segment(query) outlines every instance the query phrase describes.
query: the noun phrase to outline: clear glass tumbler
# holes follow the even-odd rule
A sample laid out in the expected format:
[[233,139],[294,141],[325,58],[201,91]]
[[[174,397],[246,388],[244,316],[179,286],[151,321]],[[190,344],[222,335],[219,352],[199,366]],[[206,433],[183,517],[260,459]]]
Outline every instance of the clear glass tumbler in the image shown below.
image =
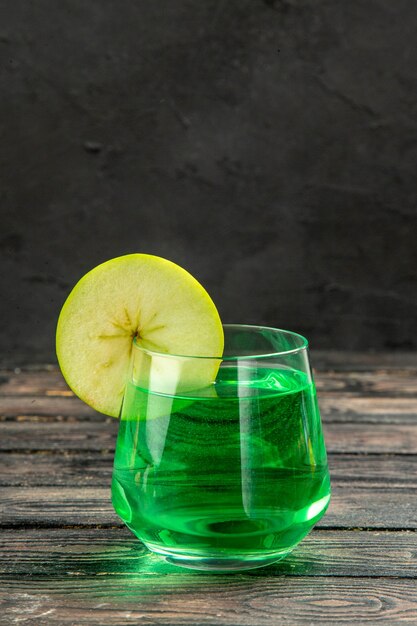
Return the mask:
[[[136,342],[132,350],[131,367],[123,404],[114,462],[112,498],[116,512],[136,536],[152,551],[181,566],[209,570],[240,570],[263,566],[285,557],[312,528],[323,515],[330,501],[330,484],[325,447],[315,389],[308,358],[308,341],[294,332],[258,326],[225,325],[225,351],[222,357],[173,356],[145,350]],[[199,383],[211,371],[216,380],[210,385],[199,388]]]

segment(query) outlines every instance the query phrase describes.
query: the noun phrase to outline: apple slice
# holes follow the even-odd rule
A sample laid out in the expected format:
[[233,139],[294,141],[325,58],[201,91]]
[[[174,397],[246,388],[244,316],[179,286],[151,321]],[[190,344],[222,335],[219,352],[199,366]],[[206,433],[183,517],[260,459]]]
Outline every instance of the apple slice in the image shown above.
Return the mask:
[[[65,302],[59,317],[56,336],[56,351],[61,370],[68,384],[77,396],[98,411],[115,417],[119,416],[128,373],[133,341],[147,350],[172,355],[209,356],[220,357],[223,351],[224,337],[219,315],[213,302],[205,290],[188,272],[172,262],[156,256],[144,254],[131,254],[107,261],[87,273],[75,286]],[[202,359],[188,362],[179,382],[182,389],[202,387],[213,382],[216,377],[219,361]],[[169,380],[169,392],[175,392],[172,372],[178,371],[178,360],[161,357],[155,357],[156,375]],[[155,391],[164,392],[162,388]]]

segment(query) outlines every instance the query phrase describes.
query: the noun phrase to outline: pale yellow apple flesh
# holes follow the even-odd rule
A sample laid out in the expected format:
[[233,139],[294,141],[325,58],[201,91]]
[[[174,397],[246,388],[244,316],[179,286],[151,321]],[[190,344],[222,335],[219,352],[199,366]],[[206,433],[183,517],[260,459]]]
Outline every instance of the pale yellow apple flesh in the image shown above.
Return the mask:
[[[203,287],[188,272],[172,262],[156,256],[143,254],[132,254],[113,259],[98,266],[85,275],[75,286],[64,304],[57,324],[56,343],[57,357],[64,377],[75,394],[98,411],[115,417],[119,416],[131,357],[133,340],[149,351],[174,355],[221,357],[224,341],[222,325],[215,305]],[[194,365],[188,364],[184,371],[189,387],[209,385],[215,378],[220,361],[200,359]],[[161,371],[165,373],[169,367],[161,356]],[[187,381],[181,380],[182,387],[187,388]]]

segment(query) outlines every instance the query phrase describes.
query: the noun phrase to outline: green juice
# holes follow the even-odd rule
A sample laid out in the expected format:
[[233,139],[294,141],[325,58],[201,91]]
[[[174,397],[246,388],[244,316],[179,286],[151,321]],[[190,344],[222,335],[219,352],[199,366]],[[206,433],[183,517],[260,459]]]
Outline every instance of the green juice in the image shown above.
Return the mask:
[[210,564],[218,563],[218,569],[233,569],[233,559],[252,563],[252,567],[282,558],[306,535],[325,512],[330,498],[330,487],[326,456],[314,386],[305,374],[298,370],[225,366],[220,368],[217,379],[211,388],[180,397],[155,394],[130,384],[126,391],[116,448],[112,489],[112,499],[116,511],[126,524],[148,547],[178,563],[192,567],[193,559]]

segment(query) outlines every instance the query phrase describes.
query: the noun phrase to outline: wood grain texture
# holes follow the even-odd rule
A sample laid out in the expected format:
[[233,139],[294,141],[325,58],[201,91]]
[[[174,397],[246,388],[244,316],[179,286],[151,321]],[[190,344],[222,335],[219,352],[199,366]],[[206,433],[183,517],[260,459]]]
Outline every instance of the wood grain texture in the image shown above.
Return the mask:
[[47,452],[36,454],[8,453],[0,453],[0,486],[30,487],[43,486],[86,486],[91,485],[105,487],[110,485],[113,462],[113,453],[109,452],[99,453],[86,452],[82,453],[78,452],[58,454],[54,455]]
[[323,424],[323,428],[328,452],[353,453],[358,453],[365,454],[370,453],[413,454],[417,453],[417,421],[416,423],[407,425],[397,424],[388,425],[382,424],[341,423]]
[[[66,451],[61,454],[37,453],[32,454],[16,453],[0,453],[0,486],[30,487],[43,486],[95,486],[106,487],[110,485],[113,461],[113,454],[109,452],[88,452]],[[352,486],[360,486],[366,483],[369,488],[390,485],[390,487],[413,486],[417,484],[417,455],[385,455],[381,454],[365,455],[335,454],[329,453],[328,458],[333,486],[348,484]]]
[[91,451],[114,450],[118,426],[118,422],[112,418],[94,422],[85,421],[77,422],[70,421],[45,423],[37,421],[17,421],[5,422],[1,424],[2,436],[0,442],[0,450],[44,450],[61,452],[67,450]]
[[0,400],[0,413],[2,417],[36,416],[43,417],[50,417],[54,420],[60,416],[74,417],[80,419],[88,419],[99,418],[103,419],[104,416],[99,414],[75,396],[57,396],[17,395],[15,396],[3,396]]
[[[378,370],[373,372],[319,372],[316,377],[321,413],[324,422],[355,422],[413,424],[417,424],[417,373],[406,370],[390,371]],[[106,417],[99,414],[73,395],[56,369],[42,371],[3,371],[0,375],[0,419],[7,420],[57,421],[109,421]]]
[[[319,404],[323,422],[382,423],[417,423],[417,397],[358,396],[353,394],[344,394],[340,392],[319,392]],[[109,418],[93,410],[76,397],[12,396],[2,396],[0,400],[0,421],[30,421],[49,422],[53,423],[57,421],[109,421]]]
[[[345,394],[380,395],[406,395],[417,396],[417,363],[415,370],[394,368],[390,369],[386,368],[369,371],[329,371],[315,370],[315,380],[318,390],[324,393],[337,391]],[[73,393],[69,388],[60,372],[57,368],[49,369],[42,371],[24,370],[0,370],[0,397],[12,396],[61,397],[74,397]]]
[[[100,421],[82,421],[78,422],[68,421],[56,421],[48,423],[28,420],[9,421],[1,423],[0,451],[33,451],[40,450],[61,452],[65,450],[109,451],[114,449],[117,434],[118,422],[111,418]],[[417,421],[413,424],[390,424],[392,425],[361,423],[327,423],[323,425],[328,452],[351,453],[378,453],[417,454]]]
[[66,383],[60,371],[57,367],[46,367],[42,370],[37,370],[21,368],[11,369],[0,369],[0,396],[42,396],[59,397],[65,394],[72,396],[74,395]]
[[400,424],[404,423],[417,424],[417,398],[401,397],[390,397],[364,396],[358,397],[346,394],[336,393],[329,393],[327,394],[318,392],[318,398],[322,420],[324,423],[347,422],[355,423],[396,424]]
[[[69,529],[3,530],[0,539],[0,579],[11,582],[15,577],[47,576],[52,580],[69,579],[82,576],[88,579],[100,574],[125,576],[134,574],[150,577],[155,581],[169,573],[174,573],[177,580],[180,574],[184,585],[193,583],[196,574],[170,565],[148,551],[125,526],[117,529]],[[319,529],[309,534],[286,559],[265,569],[259,569],[240,576],[245,578],[267,578],[284,575],[289,576],[334,576],[371,577],[386,576],[402,578],[417,578],[417,533],[408,531],[369,531],[329,530]],[[222,575],[225,581],[230,580],[230,575]],[[170,584],[166,578],[164,584]]]
[[402,370],[407,369],[411,371],[417,371],[417,352],[413,351],[369,352],[364,352],[333,350],[310,350],[310,358],[314,369],[325,371],[341,371],[339,372],[354,371],[360,372],[367,371],[394,370]]
[[110,501],[111,463],[119,423],[88,408],[69,391],[56,367],[27,367],[17,372],[6,370],[0,371],[0,527],[0,623],[49,624],[167,624],[180,626],[206,624],[247,626],[269,624],[417,624],[417,355],[353,355],[324,353],[313,358],[331,472],[333,493],[329,510],[314,530],[285,561],[266,568],[236,575],[198,574],[169,565],[144,549],[115,514]]
[[86,581],[84,577],[74,578],[70,585],[67,577],[60,581],[37,578],[22,586],[6,585],[2,579],[2,615],[4,624],[14,623],[17,616],[22,616],[26,623],[54,625],[94,624],[114,626],[142,623],[175,626],[204,623],[219,626],[259,626],[275,624],[307,625],[328,624],[417,624],[416,580],[385,578],[373,579],[321,577],[295,577],[279,576],[272,578],[230,576],[229,578],[194,574],[192,584],[184,585],[180,574],[173,573],[157,581],[143,576],[110,577],[98,575]]
[[378,370],[370,372],[359,372],[355,371],[341,372],[329,372],[317,371],[315,374],[315,381],[317,389],[319,393],[338,392],[348,396],[350,394],[376,397],[381,396],[394,397],[417,396],[417,371],[406,370]]
[[[24,487],[17,489],[5,486],[2,490],[2,498],[0,506],[0,518],[2,526],[11,527],[33,526],[39,527],[75,525],[100,526],[121,526],[121,522],[114,512],[111,504],[109,487],[81,486],[77,487]],[[341,485],[336,483],[333,487],[332,499],[328,511],[319,523],[320,528],[390,528],[417,529],[416,490],[414,486],[393,487],[382,485],[378,487],[364,485],[358,487],[347,484]]]

